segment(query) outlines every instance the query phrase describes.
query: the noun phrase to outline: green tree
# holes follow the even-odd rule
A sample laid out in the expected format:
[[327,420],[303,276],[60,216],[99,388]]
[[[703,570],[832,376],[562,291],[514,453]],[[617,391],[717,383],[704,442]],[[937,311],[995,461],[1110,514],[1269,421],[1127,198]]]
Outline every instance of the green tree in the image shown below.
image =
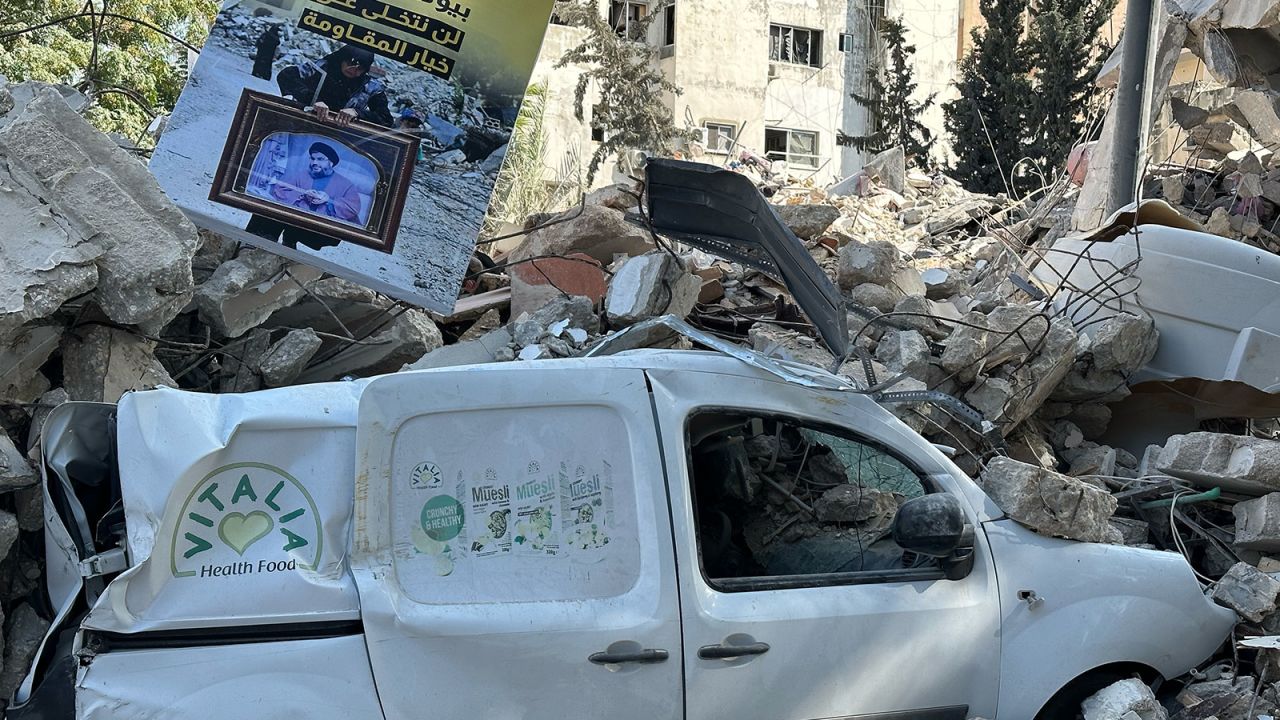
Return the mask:
[[659,155],[670,154],[677,140],[692,139],[694,133],[676,128],[672,110],[663,98],[681,94],[681,89],[661,75],[655,62],[658,50],[646,41],[650,24],[671,5],[670,0],[663,0],[648,7],[648,14],[637,22],[631,22],[625,33],[616,30],[601,14],[596,0],[569,0],[557,4],[555,12],[564,23],[587,29],[587,33],[582,42],[567,51],[557,63],[557,68],[579,63],[586,68],[579,79],[575,95],[575,117],[584,122],[587,91],[593,81],[599,93],[599,100],[591,109],[591,126],[603,132],[604,138],[591,157],[587,175],[587,186],[591,184],[602,162],[612,154],[619,156],[629,150],[640,150]]
[[862,151],[875,153],[900,145],[908,158],[914,157],[923,163],[928,156],[935,142],[933,134],[920,120],[923,113],[934,104],[934,94],[920,102],[913,99],[917,86],[912,60],[917,48],[906,41],[905,27],[900,19],[885,17],[880,24],[879,33],[883,39],[888,62],[882,72],[874,73],[868,81],[870,91],[866,97],[853,92],[854,99],[870,109],[874,118],[874,132],[864,136],[849,136],[841,133],[838,141]]
[[1101,42],[1101,29],[1111,16],[1118,0],[1039,0],[1034,4],[1029,43],[1029,54],[1035,69],[1032,80],[1034,89],[1026,106],[1027,126],[1031,132],[1031,154],[1045,174],[1055,174],[1063,168],[1072,147],[1086,138],[1089,111],[1100,94],[1093,82],[1110,49]]
[[214,0],[0,0],[0,73],[12,81],[32,80],[71,84],[89,97],[92,104],[85,116],[104,132],[117,132],[131,138],[139,138],[154,115],[170,112],[187,78],[187,48],[199,49],[220,3]]
[[943,105],[946,131],[951,135],[956,160],[950,171],[953,177],[972,191],[993,193],[1011,190],[1022,184],[1018,178],[1009,179],[1012,170],[1028,153],[1027,108],[1031,86],[1029,75],[1033,66],[1023,38],[1024,16],[1027,10],[1027,0],[980,0],[980,10],[987,27],[973,30],[974,48],[961,62],[958,86],[960,97]]

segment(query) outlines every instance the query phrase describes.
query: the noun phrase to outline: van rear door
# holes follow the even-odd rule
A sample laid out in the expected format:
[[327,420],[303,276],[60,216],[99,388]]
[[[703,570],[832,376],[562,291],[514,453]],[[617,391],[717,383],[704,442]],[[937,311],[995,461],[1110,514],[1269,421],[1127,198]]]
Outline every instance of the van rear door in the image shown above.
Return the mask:
[[362,396],[358,419],[353,565],[375,681],[386,718],[453,717],[523,718],[608,717],[619,720],[683,717],[679,619],[673,549],[661,459],[644,372],[563,361],[549,367],[514,366],[399,374],[373,380]]

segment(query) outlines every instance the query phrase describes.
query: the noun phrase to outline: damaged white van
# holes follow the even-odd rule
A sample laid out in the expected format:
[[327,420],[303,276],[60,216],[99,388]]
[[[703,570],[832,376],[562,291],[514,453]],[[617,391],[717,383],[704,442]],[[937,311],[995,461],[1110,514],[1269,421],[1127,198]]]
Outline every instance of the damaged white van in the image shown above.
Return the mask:
[[1210,656],[1234,626],[1234,613],[1207,600],[1180,554],[1045,538],[1012,523],[946,456],[840,377],[784,363],[705,352],[651,351],[582,359],[445,369],[236,395],[208,395],[164,389],[127,395],[118,406],[76,403],[60,406],[47,422],[44,445],[49,591],[57,618],[9,718],[406,720],[427,717],[653,720],[876,718],[1025,720],[1074,716],[1081,696],[1120,676],[1176,677]]

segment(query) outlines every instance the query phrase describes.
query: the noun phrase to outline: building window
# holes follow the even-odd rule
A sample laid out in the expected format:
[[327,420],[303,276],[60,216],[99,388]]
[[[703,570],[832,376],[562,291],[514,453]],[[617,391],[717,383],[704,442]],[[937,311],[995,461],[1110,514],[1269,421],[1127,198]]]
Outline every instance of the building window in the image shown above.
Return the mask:
[[854,35],[849,33],[841,33],[839,37],[839,50],[844,53],[849,53],[854,51]]
[[603,128],[599,126],[593,126],[591,129],[591,140],[594,142],[604,142],[605,138],[605,133]]
[[617,34],[635,40],[643,40],[638,25],[648,14],[648,3],[631,0],[611,0],[609,10],[609,21],[611,26]]
[[663,42],[664,46],[669,46],[674,45],[676,34],[675,15],[676,11],[675,4],[668,6],[664,12],[664,35]]
[[766,156],[772,160],[784,160],[793,168],[817,169],[819,165],[818,144],[818,133],[814,132],[773,128],[766,128],[765,145]]
[[736,139],[736,125],[709,122],[704,124],[704,143],[708,152],[719,154],[728,154],[732,152]]
[[822,31],[771,24],[770,29],[770,61],[821,67],[822,63]]

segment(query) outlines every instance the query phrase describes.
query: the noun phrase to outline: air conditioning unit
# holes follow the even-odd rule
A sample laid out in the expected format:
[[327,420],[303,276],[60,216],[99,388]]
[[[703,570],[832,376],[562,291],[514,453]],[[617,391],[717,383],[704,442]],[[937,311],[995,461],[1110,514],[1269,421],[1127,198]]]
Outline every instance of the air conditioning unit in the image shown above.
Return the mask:
[[694,141],[701,143],[705,146],[708,142],[708,132],[706,127],[697,127],[692,130],[698,134]]

